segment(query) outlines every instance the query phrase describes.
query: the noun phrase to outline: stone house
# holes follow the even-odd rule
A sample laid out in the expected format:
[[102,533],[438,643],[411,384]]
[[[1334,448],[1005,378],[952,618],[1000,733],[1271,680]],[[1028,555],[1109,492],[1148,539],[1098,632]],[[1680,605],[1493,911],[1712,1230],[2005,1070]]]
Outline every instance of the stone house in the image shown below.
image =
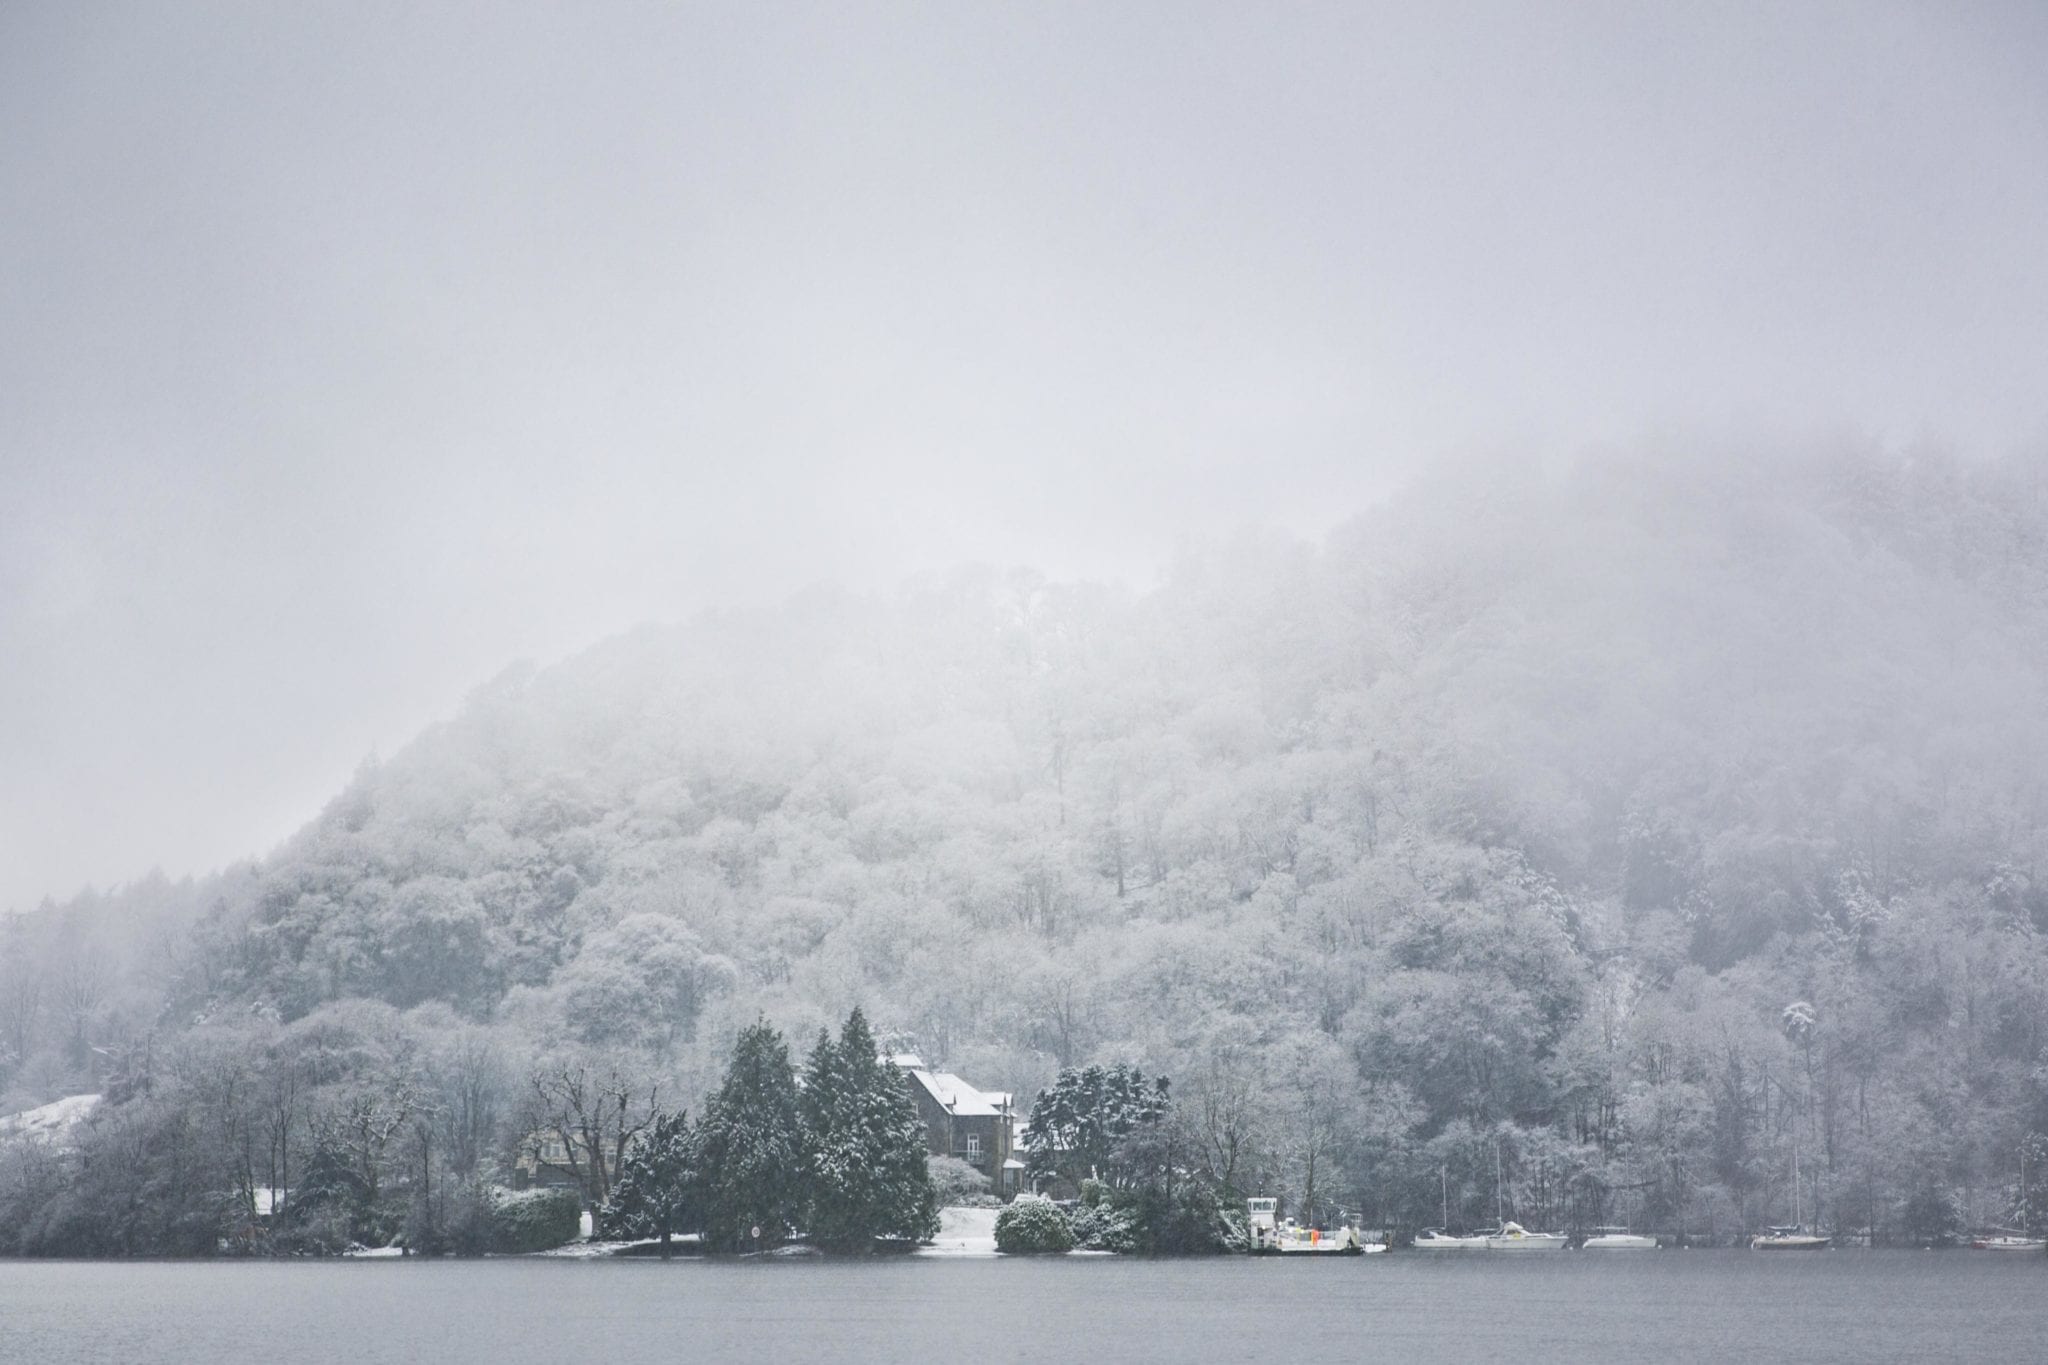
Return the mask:
[[1024,1163],[1018,1153],[1013,1098],[1008,1092],[983,1092],[954,1074],[931,1070],[914,1053],[888,1056],[887,1060],[904,1074],[926,1132],[928,1155],[957,1157],[990,1178],[991,1192],[1007,1201],[1023,1188]]
[[558,1130],[542,1129],[528,1134],[519,1144],[512,1173],[512,1188],[517,1189],[568,1187],[581,1191],[583,1183],[582,1170],[588,1166],[588,1151],[578,1139],[576,1159],[572,1159],[571,1152]]

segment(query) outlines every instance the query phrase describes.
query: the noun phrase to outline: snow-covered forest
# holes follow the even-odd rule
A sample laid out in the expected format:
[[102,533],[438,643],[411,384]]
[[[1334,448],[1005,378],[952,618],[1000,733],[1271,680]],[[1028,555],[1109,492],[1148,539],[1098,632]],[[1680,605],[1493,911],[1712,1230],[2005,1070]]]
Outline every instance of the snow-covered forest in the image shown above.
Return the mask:
[[198,880],[151,879],[0,922],[0,1113],[85,1091],[105,1094],[70,1146],[0,1141],[0,1250],[209,1251],[324,1152],[394,1203],[503,1177],[525,1137],[577,1103],[700,1106],[743,1028],[761,1019],[798,1041],[862,1008],[881,1038],[1024,1104],[1064,1066],[1116,1062],[1168,1077],[1189,1158],[1231,1188],[1343,1208],[1381,1226],[1481,1221],[1501,1204],[1532,1226],[1612,1222],[1717,1237],[1791,1217],[1795,1160],[1806,1217],[1895,1239],[2021,1217],[2020,1149],[2048,1122],[2048,469],[1840,446],[1818,450],[1590,457],[1564,473],[1480,463],[1435,475],[1316,544],[1261,535],[1192,550],[1144,594],[977,567],[873,597],[818,589],[775,609],[644,628],[553,666],[515,668],[478,689],[458,715],[360,772],[315,821],[270,855]]

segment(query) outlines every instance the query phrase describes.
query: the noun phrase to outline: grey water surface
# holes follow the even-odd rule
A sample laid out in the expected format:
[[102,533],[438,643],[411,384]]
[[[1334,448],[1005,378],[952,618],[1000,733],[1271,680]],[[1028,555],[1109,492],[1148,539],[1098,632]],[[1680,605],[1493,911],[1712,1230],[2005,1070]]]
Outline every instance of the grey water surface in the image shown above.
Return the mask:
[[603,1360],[608,1365],[677,1360],[920,1361],[956,1354],[1008,1361],[1216,1361],[1319,1357],[1415,1361],[1508,1356],[1571,1361],[2038,1359],[2048,1334],[2048,1258],[1963,1252],[1841,1252],[1813,1255],[1668,1250],[1651,1253],[1430,1258],[1417,1253],[1325,1262],[947,1259],[872,1262],[638,1262],[513,1259],[455,1263],[0,1263],[0,1361],[51,1365],[108,1361],[333,1363]]

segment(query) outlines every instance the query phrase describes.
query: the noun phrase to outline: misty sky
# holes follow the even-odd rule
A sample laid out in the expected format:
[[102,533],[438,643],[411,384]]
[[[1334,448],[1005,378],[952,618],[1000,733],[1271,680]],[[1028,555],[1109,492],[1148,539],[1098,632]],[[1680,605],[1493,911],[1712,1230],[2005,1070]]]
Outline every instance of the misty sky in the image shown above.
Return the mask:
[[874,588],[969,559],[1147,584],[1180,543],[1255,521],[1315,534],[1447,454],[1486,448],[1549,454],[1672,431],[1862,432],[1991,455],[2043,446],[2048,422],[2048,8],[2018,4],[707,6],[82,5],[12,1],[0,19],[0,910],[162,868],[177,876],[265,849],[307,818],[373,747],[388,753],[515,657],[550,660],[635,622],[775,600],[818,580]]

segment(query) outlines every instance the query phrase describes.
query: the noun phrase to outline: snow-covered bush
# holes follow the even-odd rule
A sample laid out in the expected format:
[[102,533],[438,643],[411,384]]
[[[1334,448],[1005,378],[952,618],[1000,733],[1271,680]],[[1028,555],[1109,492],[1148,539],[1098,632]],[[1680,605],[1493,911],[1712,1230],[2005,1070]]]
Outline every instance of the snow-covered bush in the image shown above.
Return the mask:
[[1138,1235],[1130,1217],[1106,1200],[1098,1200],[1094,1205],[1084,1204],[1073,1213],[1070,1223],[1075,1245],[1081,1249],[1129,1253],[1138,1249]]
[[1056,1253],[1071,1250],[1074,1244],[1073,1230],[1065,1213],[1049,1200],[1035,1196],[1021,1196],[999,1214],[995,1224],[995,1240],[998,1251],[1013,1254]]
[[939,1207],[987,1207],[995,1202],[990,1194],[991,1184],[989,1177],[959,1158],[942,1155],[928,1157],[928,1169]]
[[521,1191],[500,1190],[494,1202],[492,1250],[502,1253],[532,1252],[560,1246],[576,1239],[580,1232],[581,1201],[574,1190],[550,1188]]

